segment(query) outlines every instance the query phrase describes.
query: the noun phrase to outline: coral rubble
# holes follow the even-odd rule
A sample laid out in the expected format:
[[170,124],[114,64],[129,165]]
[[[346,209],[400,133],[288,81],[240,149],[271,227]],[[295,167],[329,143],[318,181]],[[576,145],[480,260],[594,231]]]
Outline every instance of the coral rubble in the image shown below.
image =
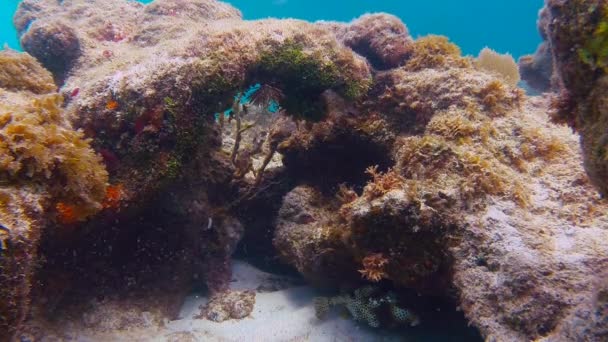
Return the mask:
[[242,319],[250,315],[253,309],[255,302],[255,291],[225,291],[214,296],[210,300],[204,307],[201,307],[201,313],[197,318],[205,318],[215,322],[221,322],[230,319]]

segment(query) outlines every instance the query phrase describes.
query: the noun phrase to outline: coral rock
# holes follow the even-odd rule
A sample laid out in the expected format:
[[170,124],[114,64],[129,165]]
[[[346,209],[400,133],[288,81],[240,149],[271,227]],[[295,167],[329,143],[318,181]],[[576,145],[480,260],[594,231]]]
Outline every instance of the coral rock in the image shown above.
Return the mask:
[[555,1],[547,1],[546,8],[542,13],[549,19],[539,21],[547,35],[547,39],[551,50],[561,98],[556,102],[559,103],[554,119],[568,123],[580,132],[585,165],[590,178],[604,196],[608,195],[608,112],[606,108],[608,80],[608,40],[606,26],[608,22],[608,6],[605,1],[595,0],[586,0],[573,2]]
[[206,305],[201,308],[201,315],[197,318],[205,318],[215,322],[221,322],[230,319],[243,319],[250,315],[255,304],[255,291],[226,291],[215,295],[214,295]]
[[406,27],[399,18],[386,14],[368,14],[357,19],[348,25],[339,37],[348,46],[361,55],[367,58],[372,65],[377,69],[383,70],[397,67],[403,64],[408,57],[411,51],[412,40]]
[[553,73],[553,65],[551,53],[549,46],[545,41],[539,45],[537,50],[534,54],[520,57],[518,62],[521,76],[523,80],[527,82],[528,85],[538,92],[546,92],[551,90],[551,81]]
[[50,74],[30,56],[9,51],[1,51],[0,56],[0,129],[0,255],[0,285],[3,300],[0,306],[0,334],[4,337],[10,336],[19,329],[29,310],[30,290],[34,283],[34,271],[38,261],[38,250],[41,234],[56,212],[54,206],[62,200],[77,205],[83,218],[100,210],[107,183],[107,174],[99,156],[95,154],[81,132],[75,131],[66,119],[60,106],[62,97],[57,94]]

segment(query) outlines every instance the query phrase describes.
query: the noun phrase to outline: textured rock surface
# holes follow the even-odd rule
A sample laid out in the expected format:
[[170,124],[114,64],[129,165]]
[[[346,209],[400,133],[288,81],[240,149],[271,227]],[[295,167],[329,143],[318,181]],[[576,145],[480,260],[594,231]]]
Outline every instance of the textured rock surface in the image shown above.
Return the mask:
[[[275,232],[275,245],[282,255],[309,278],[329,279],[328,274],[340,274],[345,283],[356,281],[346,276],[357,271],[370,280],[385,279],[397,286],[415,288],[418,292],[444,293],[456,289],[461,307],[471,322],[490,340],[560,339],[589,331],[602,332],[601,317],[572,331],[569,316],[596,316],[589,303],[595,295],[596,276],[606,265],[607,203],[596,196],[581,166],[581,155],[576,146],[577,138],[568,128],[549,123],[547,98],[525,98],[518,89],[512,88],[462,61],[444,41],[434,38],[419,45],[426,51],[436,49],[448,54],[425,65],[418,59],[376,76],[369,101],[353,109],[334,101],[332,115],[299,131],[282,145],[288,172],[293,165],[311,165],[306,160],[316,160],[317,149],[332,136],[332,126],[356,131],[350,135],[370,134],[366,140],[383,146],[375,160],[390,162],[382,167],[368,169],[368,182],[363,189],[360,179],[348,172],[363,175],[362,167],[351,167],[335,178],[346,181],[346,187],[328,186],[321,177],[316,178],[307,173],[300,179],[319,188],[298,187],[285,197]],[[353,152],[348,148],[360,145],[332,142],[333,159],[339,159]],[[338,266],[324,261],[320,251],[333,254],[332,260],[344,260]],[[366,262],[371,256],[380,262]]]
[[553,73],[553,66],[551,52],[549,46],[546,42],[542,42],[539,46],[534,54],[521,57],[518,62],[522,79],[532,88],[538,92],[546,92],[551,90],[551,81]]
[[96,209],[104,208],[102,214],[81,225],[72,220],[73,206],[57,206],[52,212],[68,218],[58,226],[68,225],[74,235],[61,236],[62,229],[47,229],[42,248],[46,263],[36,290],[40,307],[35,314],[69,316],[87,309],[70,303],[70,298],[81,298],[83,302],[111,291],[127,296],[112,299],[126,307],[133,305],[130,297],[160,296],[161,300],[149,302],[155,313],[161,304],[167,307],[161,314],[172,318],[171,309],[192,282],[204,278],[210,290],[221,291],[230,280],[230,256],[242,234],[242,227],[230,212],[242,198],[249,196],[250,179],[231,185],[235,167],[221,150],[221,129],[215,122],[215,112],[231,107],[234,94],[258,82],[281,87],[286,96],[280,105],[296,117],[323,116],[321,94],[329,89],[354,101],[366,93],[371,81],[371,68],[365,59],[340,43],[332,31],[317,25],[295,20],[242,21],[240,12],[227,4],[209,0],[184,1],[159,0],[148,6],[130,1],[22,1],[15,17],[15,23],[24,47],[52,72],[65,99],[63,120],[81,130],[102,158],[109,173],[110,189],[103,203],[97,203]]
[[555,120],[569,124],[580,133],[585,165],[590,178],[604,196],[608,194],[608,113],[606,104],[608,91],[608,14],[608,3],[603,0],[586,0],[582,1],[547,1],[542,14],[548,18],[539,22],[546,34],[553,58],[560,94],[556,102]]
[[373,67],[381,70],[394,68],[399,66],[405,62],[411,51],[411,46],[412,40],[406,27],[399,18],[386,14],[367,14],[355,20],[348,25],[338,26],[337,35],[344,43],[360,55],[365,56]]
[[[53,72],[66,99],[67,119],[92,139],[91,145],[104,157],[113,189],[122,189],[101,217],[87,225],[75,246],[44,245],[50,261],[46,280],[78,270],[103,283],[106,294],[114,285],[149,304],[151,313],[163,303],[149,298],[166,298],[165,307],[174,305],[194,279],[207,278],[210,291],[222,292],[230,281],[229,256],[246,227],[233,217],[255,216],[256,201],[285,195],[275,220],[274,245],[281,257],[317,285],[334,287],[379,281],[396,288],[410,288],[420,293],[452,294],[468,318],[488,340],[558,339],[591,331],[600,336],[602,316],[591,311],[604,306],[602,283],[596,279],[608,259],[608,204],[596,197],[583,171],[575,137],[568,129],[548,122],[546,98],[527,99],[522,91],[479,69],[444,37],[432,36],[411,40],[404,25],[388,15],[367,15],[351,24],[311,23],[294,20],[243,21],[238,10],[213,0],[158,0],[148,6],[124,0],[86,1],[24,0],[15,18],[24,46]],[[237,131],[231,146],[237,146],[241,128],[266,139],[261,148],[282,154],[284,171],[275,169],[259,183],[243,175],[234,158],[222,151],[222,138],[231,133],[224,119]],[[263,95],[280,105],[272,119],[248,126],[249,104],[242,101],[242,92],[257,82],[268,86]],[[603,82],[598,69],[581,79],[564,72],[562,81],[576,99]],[[591,92],[600,114],[603,94]],[[569,317],[594,318],[574,327]],[[92,280],[71,282],[82,292]],[[598,138],[583,128],[583,142]],[[250,212],[236,210],[242,202],[249,204]],[[601,168],[591,172],[592,179],[601,179]],[[229,119],[214,113],[232,109]],[[564,58],[557,67],[573,70]],[[242,144],[255,145],[255,139],[246,136]],[[120,323],[139,316],[125,313]],[[51,38],[50,52],[40,43]],[[255,160],[244,160],[247,173]],[[260,195],[269,188],[273,195]]]
[[69,218],[75,218],[80,213],[87,216],[101,209],[106,190],[107,174],[99,156],[95,154],[80,132],[75,131],[64,117],[60,106],[61,98],[56,92],[51,75],[31,56],[3,50],[0,54],[0,273],[0,293],[3,299],[0,304],[0,336],[9,336],[19,329],[28,312],[30,299],[30,291],[35,282],[34,273],[38,263],[38,247],[43,228],[55,218],[55,208],[61,204],[74,211]]
[[201,315],[197,318],[204,318],[219,323],[231,319],[243,319],[250,315],[253,309],[255,302],[255,291],[233,291],[227,290],[227,291],[214,295],[204,307],[201,307]]

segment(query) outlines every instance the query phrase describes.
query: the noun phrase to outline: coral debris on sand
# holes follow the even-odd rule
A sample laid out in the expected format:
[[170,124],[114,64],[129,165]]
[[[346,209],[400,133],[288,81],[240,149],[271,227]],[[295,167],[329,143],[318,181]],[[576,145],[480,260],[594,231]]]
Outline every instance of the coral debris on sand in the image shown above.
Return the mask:
[[[61,157],[55,161],[30,158],[22,148],[4,162],[9,197],[0,197],[6,204],[18,195],[32,210],[0,208],[2,215],[30,215],[0,222],[12,231],[15,220],[30,222],[32,249],[43,230],[41,249],[47,264],[36,276],[37,285],[30,326],[51,316],[63,323],[85,311],[98,318],[86,303],[109,301],[126,309],[120,323],[152,311],[152,325],[162,317],[175,318],[175,309],[192,284],[203,281],[220,305],[213,318],[228,316],[222,297],[231,282],[230,258],[242,238],[268,261],[278,256],[316,285],[333,289],[379,282],[397,292],[406,288],[424,294],[452,296],[470,321],[488,340],[579,339],[587,332],[601,334],[604,284],[599,277],[608,260],[608,203],[599,199],[582,167],[576,136],[565,127],[549,122],[547,98],[528,98],[514,84],[518,77],[512,60],[487,51],[476,60],[462,56],[458,47],[439,35],[411,39],[404,24],[392,15],[368,14],[350,23],[266,19],[246,22],[231,5],[212,0],[157,0],[148,5],[122,0],[23,0],[14,19],[24,48],[51,71],[63,97],[53,93],[51,76],[30,60],[34,72],[46,73],[41,84],[10,66],[0,77],[25,115],[0,125],[0,130],[34,113],[59,122],[48,127],[63,134],[52,142]],[[599,0],[548,1],[547,7],[559,9],[546,32],[565,90],[560,101],[561,117],[582,132],[585,164],[593,182],[604,192],[604,142],[605,20],[606,6]],[[16,331],[28,309],[26,294],[17,308],[1,309],[14,317],[4,325]],[[25,142],[17,135],[28,130],[12,130],[0,144]],[[20,273],[31,281],[34,254]],[[575,17],[591,25],[576,28],[567,21]],[[44,144],[30,156],[46,155]],[[69,139],[74,148],[65,149],[61,139]],[[565,115],[566,109],[576,109],[576,118]],[[1,287],[14,289],[5,278]],[[571,44],[581,47],[577,53],[570,51]],[[36,143],[41,135],[24,140]]]
[[250,315],[253,309],[255,302],[255,292],[250,290],[242,291],[232,291],[228,290],[221,293],[216,294],[210,299],[208,303],[200,307],[201,313],[195,318],[204,318],[216,322],[221,322],[230,319],[242,319]]

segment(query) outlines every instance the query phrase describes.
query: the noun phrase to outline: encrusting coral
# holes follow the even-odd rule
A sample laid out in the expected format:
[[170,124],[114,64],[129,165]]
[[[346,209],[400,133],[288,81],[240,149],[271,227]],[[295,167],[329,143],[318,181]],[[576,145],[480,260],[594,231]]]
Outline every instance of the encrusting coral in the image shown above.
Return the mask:
[[255,291],[226,291],[211,298],[208,303],[201,307],[201,313],[195,318],[204,318],[216,322],[221,322],[230,319],[242,319],[250,315],[253,309],[255,302]]

